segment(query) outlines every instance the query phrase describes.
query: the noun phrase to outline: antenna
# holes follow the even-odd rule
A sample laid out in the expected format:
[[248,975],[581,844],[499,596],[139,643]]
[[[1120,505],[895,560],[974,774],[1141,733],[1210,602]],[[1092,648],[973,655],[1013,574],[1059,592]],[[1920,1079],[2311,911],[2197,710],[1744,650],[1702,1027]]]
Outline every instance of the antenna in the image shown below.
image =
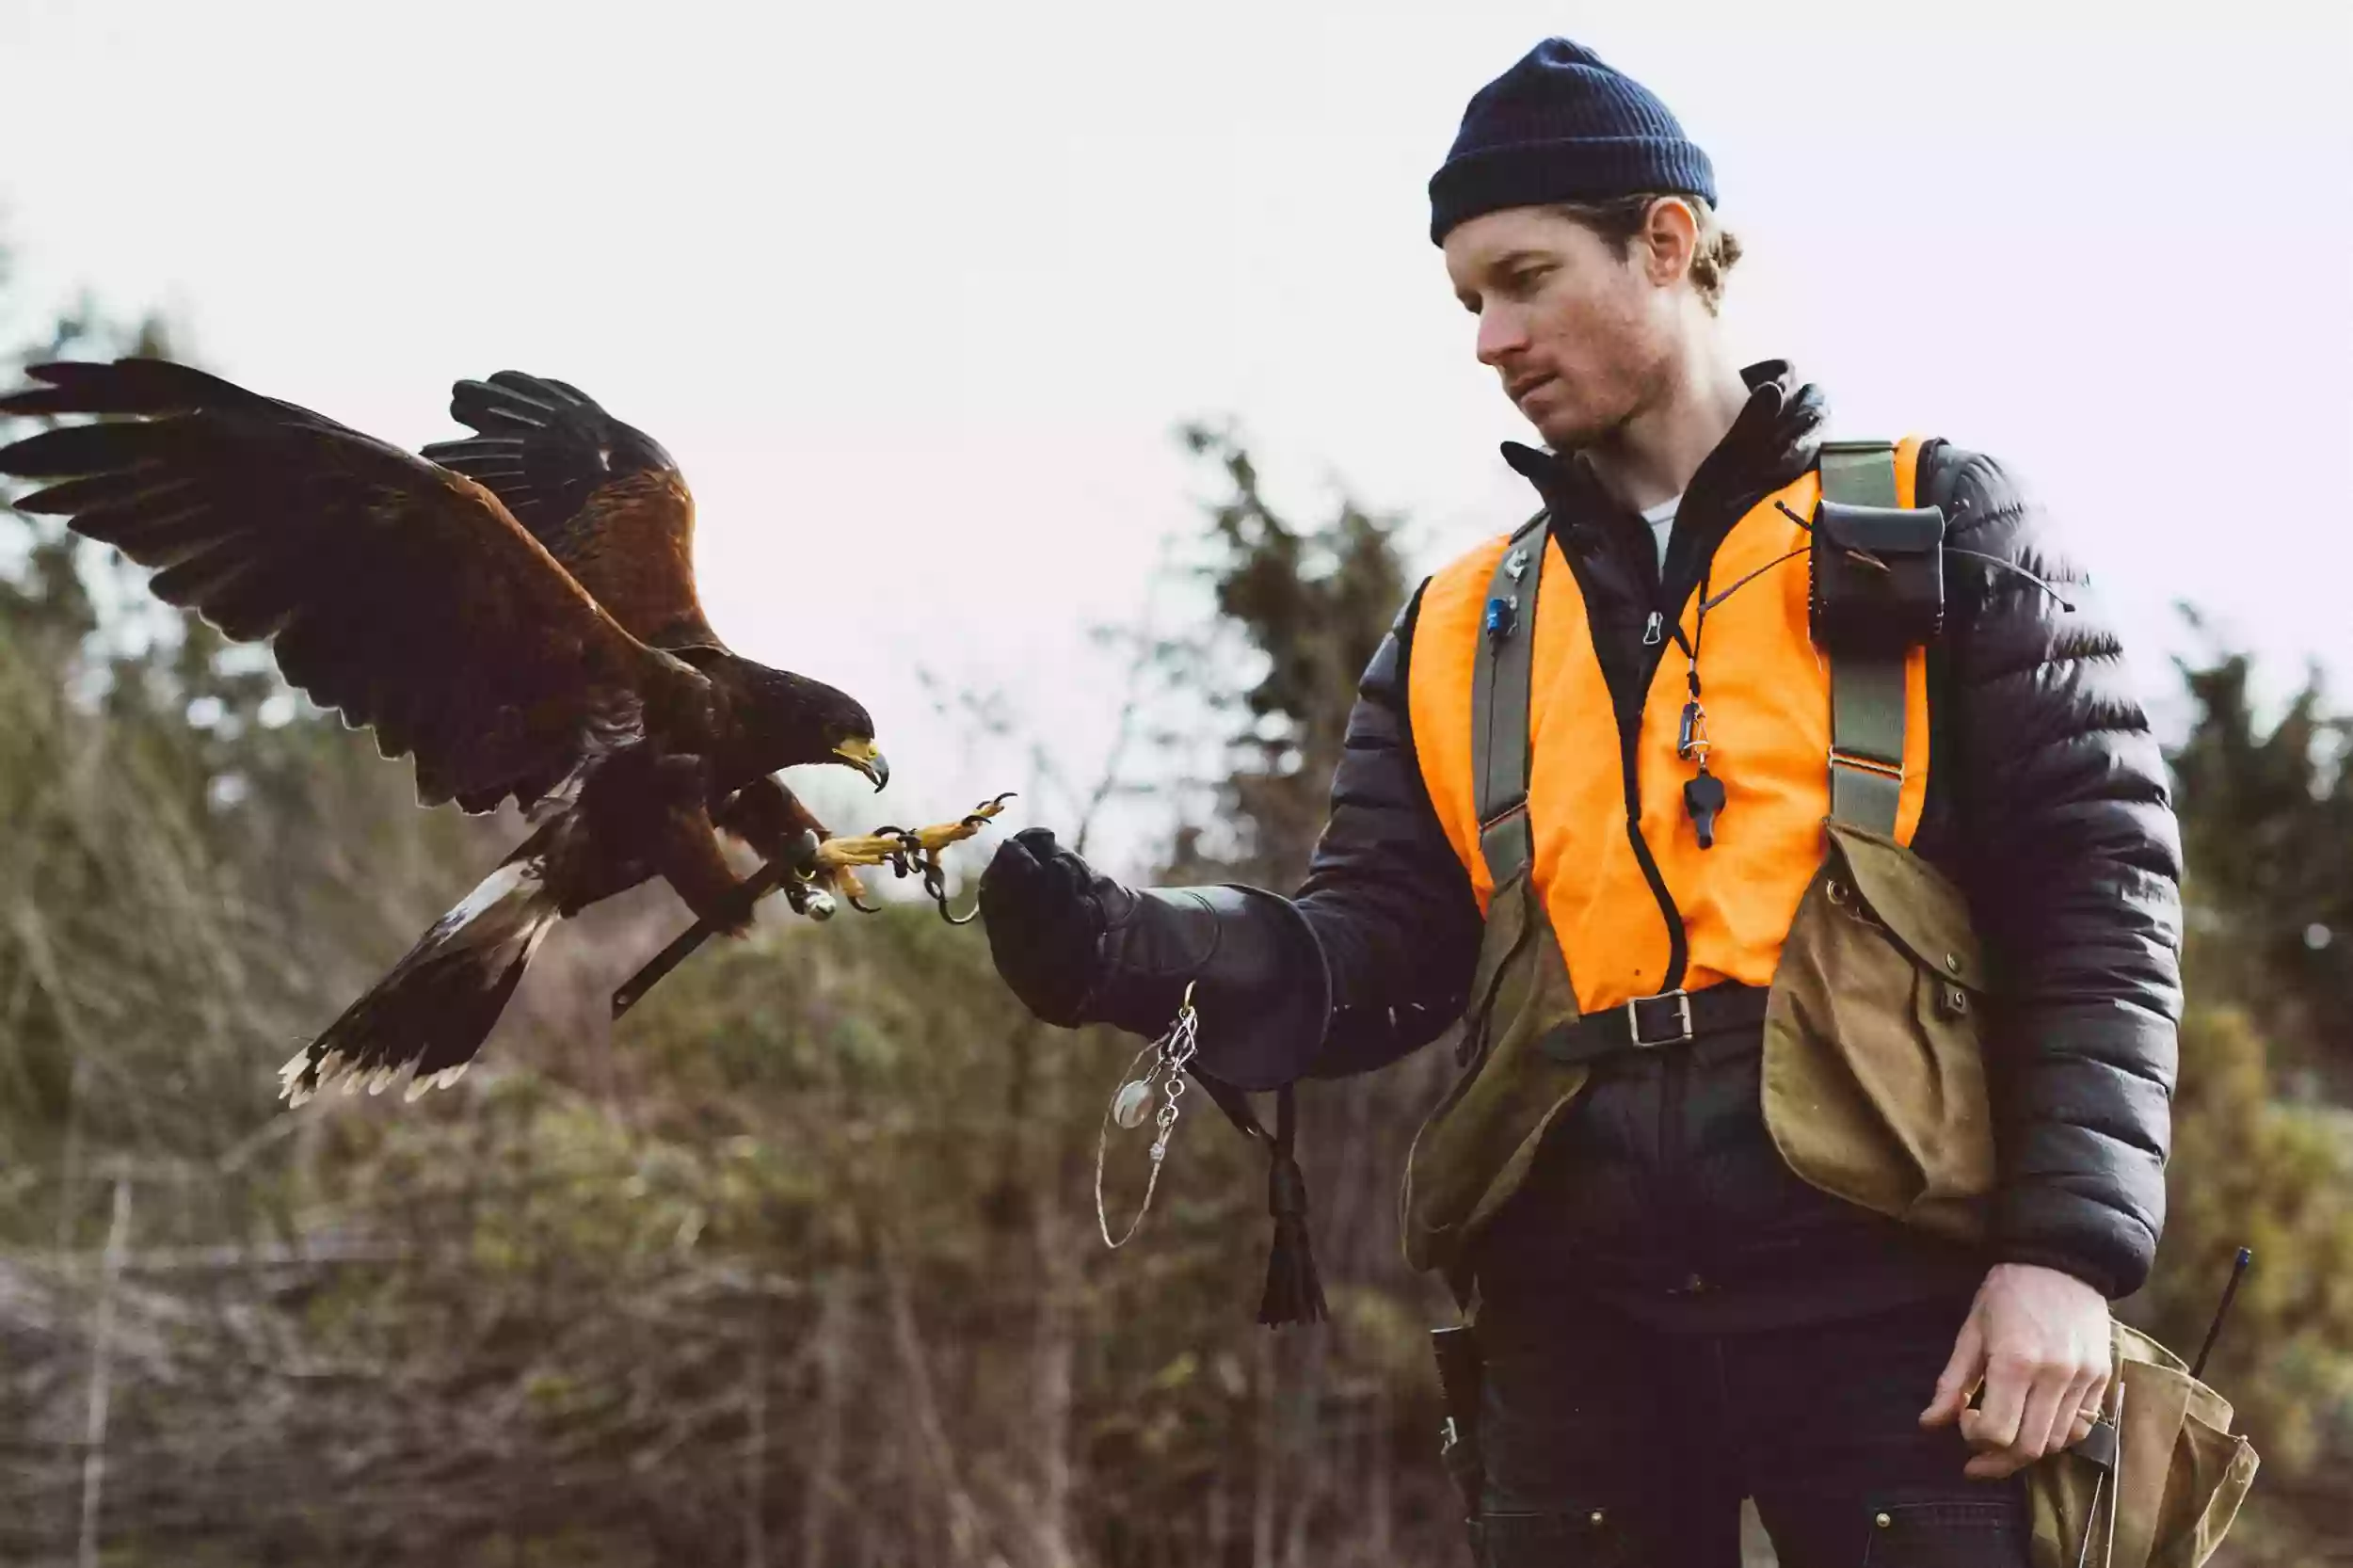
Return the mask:
[[2204,1366],[2243,1277],[2251,1261],[2251,1249],[2242,1245],[2237,1251],[2233,1272],[2222,1294],[2215,1315],[2190,1371],[2193,1378],[2201,1376]]

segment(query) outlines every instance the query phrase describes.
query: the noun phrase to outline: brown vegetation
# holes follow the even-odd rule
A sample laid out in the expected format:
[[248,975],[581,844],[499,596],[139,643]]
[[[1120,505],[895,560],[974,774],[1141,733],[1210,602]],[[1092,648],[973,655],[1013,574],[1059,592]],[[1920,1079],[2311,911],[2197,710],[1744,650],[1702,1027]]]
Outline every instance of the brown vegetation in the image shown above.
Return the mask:
[[[652,890],[554,943],[474,1076],[415,1105],[338,1097],[294,1115],[275,1104],[272,1069],[458,892],[488,847],[478,824],[413,808],[405,773],[223,657],[200,628],[136,657],[82,588],[112,569],[48,540],[0,598],[0,1561],[144,1563],[745,1564],[749,1568],[1407,1564],[1458,1560],[1460,1526],[1433,1453],[1437,1399],[1423,1339],[1444,1296],[1397,1262],[1391,1187],[1445,1053],[1305,1096],[1315,1238],[1335,1320],[1274,1336],[1250,1323],[1267,1240],[1262,1164],[1202,1101],[1190,1107],[1150,1224],[1117,1255],[1097,1239],[1090,1187],[1098,1115],[1135,1042],[1030,1026],[990,979],[984,942],[914,907],[818,928],[772,914],[753,941],[699,957],[611,1035],[600,999],[679,918]],[[2128,1311],[2193,1351],[2236,1244],[2259,1255],[2212,1368],[2267,1456],[2233,1560],[2318,1562],[2334,1476],[2353,1455],[2353,1206],[2347,1203],[2344,1025],[2353,840],[2317,697],[2277,731],[2256,725],[2227,661],[2190,676],[2201,716],[2180,761],[2197,878],[2199,1008],[2186,1033],[2171,1224],[2156,1281]],[[1195,432],[1222,494],[1199,556],[1218,614],[1205,639],[1140,648],[1137,733],[1209,743],[1219,761],[1183,793],[1203,805],[1171,854],[1179,875],[1283,882],[1312,841],[1352,681],[1403,593],[1391,523],[1349,507],[1312,530],[1285,524],[1232,441]],[[1166,693],[1228,690],[1240,709],[1170,708]]]

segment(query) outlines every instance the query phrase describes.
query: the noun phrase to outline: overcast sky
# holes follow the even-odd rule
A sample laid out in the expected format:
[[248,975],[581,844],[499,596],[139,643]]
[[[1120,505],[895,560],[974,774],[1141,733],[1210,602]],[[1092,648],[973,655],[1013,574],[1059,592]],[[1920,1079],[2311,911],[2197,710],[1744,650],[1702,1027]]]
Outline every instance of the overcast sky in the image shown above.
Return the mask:
[[33,298],[168,311],[190,352],[231,377],[411,445],[446,435],[446,383],[509,365],[570,379],[665,443],[700,499],[699,569],[713,622],[743,651],[842,683],[867,698],[897,772],[892,810],[924,815],[1023,778],[930,718],[916,664],[1004,696],[1083,776],[1106,744],[1117,679],[1084,631],[1137,614],[1166,535],[1189,525],[1200,483],[1169,437],[1181,418],[1232,415],[1270,462],[1278,497],[1312,513],[1343,485],[1370,505],[1411,513],[1422,569],[1525,515],[1529,495],[1494,449],[1526,431],[1483,368],[1427,234],[1426,185],[1470,93],[1547,32],[1576,36],[1662,94],[1717,162],[1724,218],[1747,242],[1725,317],[1745,356],[1786,355],[1826,388],[1846,434],[1937,433],[2003,456],[2049,502],[2101,579],[2155,699],[2168,696],[2177,599],[2193,599],[2291,680],[2309,658],[2353,672],[2346,460],[2352,441],[2353,8],[2339,0],[2258,0],[2223,6],[1665,4],[718,5],[0,3],[8,127],[0,215]]

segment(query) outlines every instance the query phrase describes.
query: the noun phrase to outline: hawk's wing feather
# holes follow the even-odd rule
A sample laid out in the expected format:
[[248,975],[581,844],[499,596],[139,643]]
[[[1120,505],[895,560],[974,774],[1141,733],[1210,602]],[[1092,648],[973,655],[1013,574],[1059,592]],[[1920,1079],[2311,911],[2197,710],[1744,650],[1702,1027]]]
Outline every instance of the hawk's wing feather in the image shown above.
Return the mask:
[[415,755],[420,799],[486,811],[510,796],[528,806],[662,715],[689,712],[704,688],[700,676],[624,632],[484,488],[317,414],[167,360],[32,366],[38,386],[0,400],[0,413],[127,416],[52,429],[0,450],[0,472],[56,483],[16,504],[24,510],[66,516],[75,532],[113,545],[156,573],[150,585],[162,600],[198,611],[235,641],[268,639],[286,680],[355,727],[373,727],[385,756]]
[[624,629],[653,647],[721,646],[701,610],[693,575],[694,502],[677,464],[652,438],[613,417],[569,383],[509,370],[454,384],[450,412],[477,435],[424,447],[424,456],[488,487]]

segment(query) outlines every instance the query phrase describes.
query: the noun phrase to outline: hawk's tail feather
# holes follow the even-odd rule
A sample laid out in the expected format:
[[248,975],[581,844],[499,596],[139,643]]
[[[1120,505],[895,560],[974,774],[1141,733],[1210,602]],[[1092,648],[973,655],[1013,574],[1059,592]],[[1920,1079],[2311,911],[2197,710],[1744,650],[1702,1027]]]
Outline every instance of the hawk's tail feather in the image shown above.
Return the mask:
[[503,1011],[537,947],[563,914],[557,899],[544,885],[540,859],[518,856],[498,868],[462,902],[440,918],[390,972],[281,1069],[282,1096],[295,1106],[339,1080],[347,1092],[380,1093],[408,1070],[408,1099],[461,1077]]

